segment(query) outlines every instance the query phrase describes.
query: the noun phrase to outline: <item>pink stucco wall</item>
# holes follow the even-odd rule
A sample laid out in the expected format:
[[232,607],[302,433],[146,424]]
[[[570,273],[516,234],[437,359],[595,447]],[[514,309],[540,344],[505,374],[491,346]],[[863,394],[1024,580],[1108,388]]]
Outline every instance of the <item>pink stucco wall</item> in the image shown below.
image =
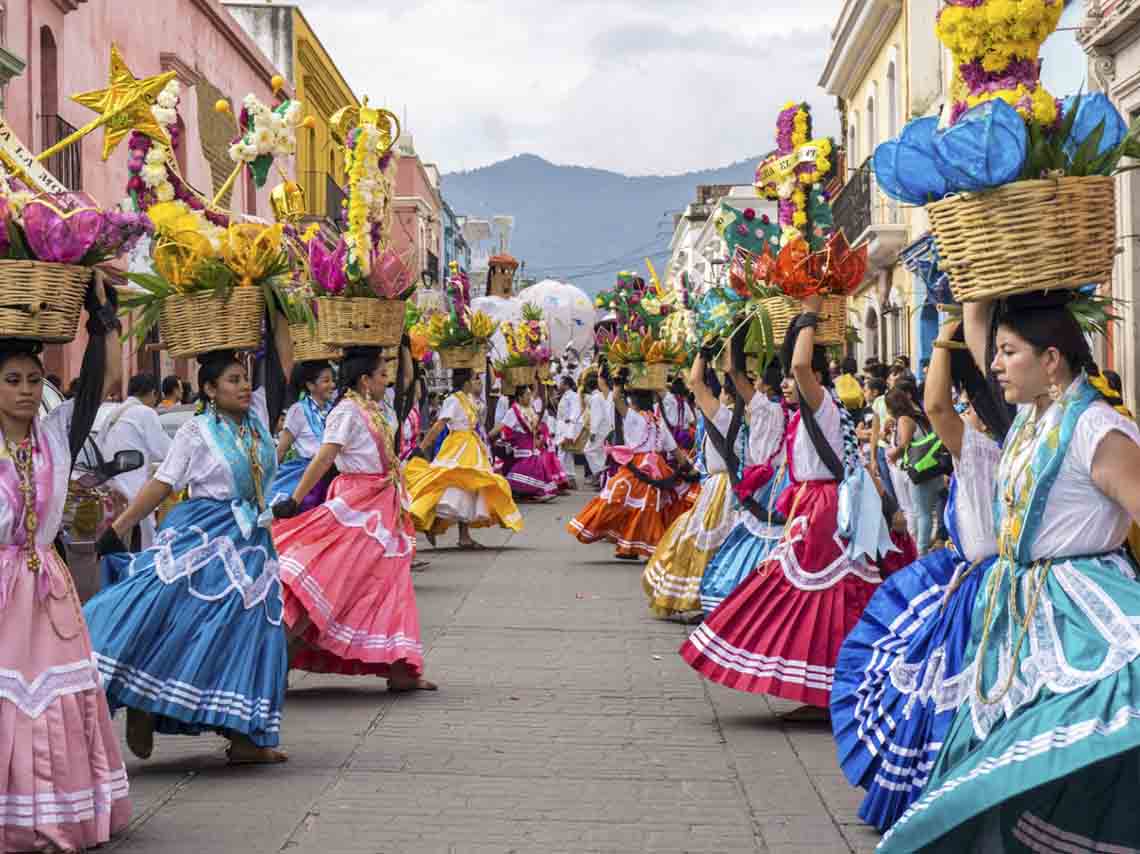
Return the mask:
[[[423,270],[429,251],[438,255],[440,251],[440,196],[432,186],[419,156],[401,156],[398,161],[395,192],[395,213],[392,231],[392,240],[395,250],[411,260],[414,275],[418,276]],[[423,200],[426,210],[417,205],[416,199]],[[446,271],[440,271],[441,276],[446,276]]]
[[[62,13],[59,0],[7,0],[5,47],[28,62],[24,74],[8,85],[5,118],[34,152],[44,148],[39,118],[42,95],[41,27],[50,27],[57,46],[59,75],[59,115],[77,128],[92,119],[95,114],[68,99],[69,94],[106,87],[111,43],[117,43],[129,67],[137,77],[154,75],[164,70],[160,55],[172,54],[182,66],[199,71],[237,103],[250,91],[268,103],[273,98],[269,81],[276,70],[217,0],[85,0],[73,11]],[[101,162],[102,132],[98,130],[82,141],[83,189],[107,206],[118,202],[125,194],[128,152],[125,140],[106,163]],[[187,178],[201,191],[210,195],[210,172],[199,142],[197,93],[184,82],[180,114],[186,129],[185,141]],[[60,368],[66,381],[79,369],[84,342],[80,340],[66,348]],[[271,218],[268,197],[273,181],[256,195],[256,214]],[[236,209],[246,209],[241,180],[231,202]],[[282,165],[291,173],[292,163]]]

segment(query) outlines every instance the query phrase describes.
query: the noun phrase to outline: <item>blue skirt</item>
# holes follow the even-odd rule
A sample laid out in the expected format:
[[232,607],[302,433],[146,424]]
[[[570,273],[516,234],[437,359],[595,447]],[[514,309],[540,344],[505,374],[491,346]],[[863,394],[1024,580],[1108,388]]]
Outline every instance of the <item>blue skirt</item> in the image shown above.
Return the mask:
[[771,551],[779,544],[783,531],[783,525],[775,525],[759,521],[747,510],[740,510],[738,520],[704,572],[700,585],[700,598],[702,610],[706,613],[711,612],[766,560]]
[[[746,509],[741,509],[735,525],[704,572],[700,587],[701,608],[707,614],[713,610],[763,562],[778,544],[783,533],[783,525],[761,522]],[[771,478],[768,483],[754,493],[754,500],[762,507],[769,507],[774,490],[777,497],[790,482],[786,469],[781,476]]]
[[243,538],[227,502],[197,498],[177,505],[166,517],[151,548],[137,555],[123,554],[105,557],[103,571],[106,587],[83,608],[111,711],[126,706],[155,714],[156,731],[169,734],[242,733],[261,748],[277,746],[287,680],[286,634],[282,624],[283,601],[275,551],[269,530],[257,528],[249,539]]
[[[993,563],[993,557],[972,568],[947,548],[930,553],[882,582],[860,620],[840,648],[831,698],[831,717],[841,766],[849,781],[868,790],[858,813],[863,820],[885,832],[922,793],[957,710],[973,686],[964,670],[974,604],[982,579]],[[942,599],[958,570],[966,574],[944,606]]]
[[[284,499],[292,496],[312,460],[308,458],[296,456],[279,465],[270,493],[271,497],[269,504],[273,505]],[[336,474],[335,468],[330,468],[303,499],[299,506],[299,512],[303,513],[320,505],[325,501],[329,487]]]

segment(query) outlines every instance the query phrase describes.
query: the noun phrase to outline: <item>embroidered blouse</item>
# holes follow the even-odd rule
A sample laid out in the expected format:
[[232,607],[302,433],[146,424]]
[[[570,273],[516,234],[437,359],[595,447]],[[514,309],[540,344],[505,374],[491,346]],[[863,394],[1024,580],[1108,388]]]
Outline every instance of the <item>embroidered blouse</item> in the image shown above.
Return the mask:
[[[35,538],[37,544],[46,546],[53,542],[60,530],[67,494],[71,463],[68,435],[74,410],[74,401],[67,401],[43,418],[35,421],[34,432],[36,451],[33,456],[39,520]],[[0,431],[0,546],[24,543],[24,502],[14,462],[9,457]]]
[[649,416],[630,407],[623,422],[624,436],[624,447],[633,453],[666,452],[676,451],[677,445],[675,439],[659,418]]
[[[349,401],[341,401],[331,412],[326,423],[324,442],[340,445],[341,449],[336,458],[336,467],[341,473],[356,474],[383,474],[387,471],[368,425],[357,406]],[[395,430],[395,417],[388,406],[382,402],[380,407],[386,418],[390,430]]]

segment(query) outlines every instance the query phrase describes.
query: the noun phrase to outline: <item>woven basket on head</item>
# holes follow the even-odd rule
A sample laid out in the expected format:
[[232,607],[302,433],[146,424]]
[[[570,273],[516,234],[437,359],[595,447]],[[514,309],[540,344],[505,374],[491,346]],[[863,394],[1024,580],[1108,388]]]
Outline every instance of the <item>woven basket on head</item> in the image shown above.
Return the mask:
[[483,371],[485,367],[485,350],[481,347],[460,347],[440,348],[438,352],[442,368],[453,370],[466,369],[477,371]]
[[536,381],[538,371],[536,366],[518,366],[503,368],[503,374],[504,382],[509,384],[514,387],[526,385],[533,385]]
[[[819,323],[816,329],[816,343],[823,346],[843,345],[846,341],[847,323],[847,309],[845,296],[829,295],[824,297],[823,304],[819,317]],[[776,339],[782,341],[782,338]]]
[[289,329],[294,351],[294,358],[296,362],[313,361],[330,361],[340,359],[343,355],[343,351],[338,348],[325,345],[318,336],[317,330],[308,323],[290,323]]
[[318,297],[317,302],[317,336],[325,344],[332,347],[390,347],[398,345],[403,333],[405,318],[405,301],[371,298],[347,297]]
[[628,387],[632,389],[658,391],[667,389],[668,365],[664,363],[631,363],[630,368],[630,376]]
[[224,298],[214,292],[171,295],[163,300],[159,320],[160,338],[173,358],[186,358],[217,350],[254,350],[262,343],[262,324],[265,308],[262,288],[250,286],[237,286]]
[[982,193],[964,195],[929,204],[926,208],[938,248],[940,267],[949,274],[952,293],[959,302],[979,301],[1042,290],[1070,289],[1110,280],[1116,243],[1115,180],[1111,177],[1092,176],[1019,181]]
[[72,341],[76,336],[85,293],[92,276],[92,269],[87,267],[25,260],[0,260],[0,338],[17,338],[37,340],[47,343],[66,343]]

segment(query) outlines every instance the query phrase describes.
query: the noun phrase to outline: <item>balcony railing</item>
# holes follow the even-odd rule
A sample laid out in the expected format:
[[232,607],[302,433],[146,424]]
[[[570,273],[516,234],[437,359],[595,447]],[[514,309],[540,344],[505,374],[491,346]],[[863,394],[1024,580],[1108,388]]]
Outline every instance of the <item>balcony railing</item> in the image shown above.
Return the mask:
[[[82,169],[81,146],[72,145],[47,159],[44,165],[64,186],[73,191],[82,190]],[[64,139],[75,132],[76,128],[57,115],[41,115],[42,127],[43,148],[46,149]]]
[[324,217],[339,227],[343,226],[343,203],[346,198],[345,192],[327,172],[319,171],[304,172],[302,183],[305,195],[307,214],[312,217]]
[[872,220],[872,176],[870,159],[852,174],[834,201],[832,207],[833,219],[836,229],[841,229],[849,242],[854,243],[870,227]]

